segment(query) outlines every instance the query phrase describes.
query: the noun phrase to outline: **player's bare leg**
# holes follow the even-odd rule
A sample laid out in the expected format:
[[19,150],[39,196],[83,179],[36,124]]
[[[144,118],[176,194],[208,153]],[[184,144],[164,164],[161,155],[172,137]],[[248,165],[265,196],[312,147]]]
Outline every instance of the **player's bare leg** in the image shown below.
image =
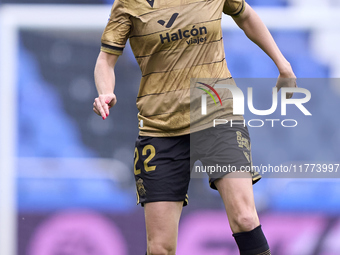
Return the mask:
[[214,182],[223,200],[226,210],[231,229],[240,250],[240,254],[254,255],[258,254],[269,255],[270,253],[266,239],[262,231],[256,210],[255,205],[252,184],[252,179],[250,173],[235,172],[229,174],[225,177]]
[[146,224],[147,240],[147,255],[175,255],[176,251],[178,230],[178,226],[181,213],[182,212],[183,202],[153,202],[144,204],[145,220]]
[[252,184],[252,179],[250,173],[234,172],[230,173],[223,178],[219,179],[214,183],[218,190],[223,200],[232,232],[235,233],[249,231],[253,229],[259,225],[259,221],[255,206]]

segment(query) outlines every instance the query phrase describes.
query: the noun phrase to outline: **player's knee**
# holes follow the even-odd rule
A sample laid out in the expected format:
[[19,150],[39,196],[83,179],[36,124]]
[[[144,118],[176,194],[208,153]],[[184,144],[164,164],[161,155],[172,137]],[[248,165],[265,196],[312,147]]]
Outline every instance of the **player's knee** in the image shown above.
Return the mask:
[[246,213],[240,213],[242,214],[237,215],[234,220],[233,232],[243,232],[250,231],[257,227],[259,224],[258,218],[256,214],[250,213],[244,214]]
[[150,242],[148,245],[148,255],[175,255],[176,245],[172,245],[168,243],[154,242]]

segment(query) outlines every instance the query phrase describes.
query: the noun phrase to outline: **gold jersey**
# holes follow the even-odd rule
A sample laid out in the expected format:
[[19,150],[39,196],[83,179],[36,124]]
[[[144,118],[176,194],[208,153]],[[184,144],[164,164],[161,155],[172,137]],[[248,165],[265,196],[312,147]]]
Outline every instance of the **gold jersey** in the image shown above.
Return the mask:
[[208,116],[195,115],[195,127],[190,127],[190,93],[196,87],[190,86],[190,81],[197,78],[232,79],[226,64],[222,36],[221,23],[222,12],[231,15],[239,15],[245,8],[244,0],[115,0],[111,12],[110,18],[102,36],[102,44],[101,51],[112,54],[121,55],[127,40],[129,39],[131,47],[142,73],[141,81],[136,103],[138,110],[140,136],[178,136],[210,127],[213,119],[243,119],[242,116],[232,116],[232,96],[229,91],[220,95],[223,102],[223,107],[212,107]]

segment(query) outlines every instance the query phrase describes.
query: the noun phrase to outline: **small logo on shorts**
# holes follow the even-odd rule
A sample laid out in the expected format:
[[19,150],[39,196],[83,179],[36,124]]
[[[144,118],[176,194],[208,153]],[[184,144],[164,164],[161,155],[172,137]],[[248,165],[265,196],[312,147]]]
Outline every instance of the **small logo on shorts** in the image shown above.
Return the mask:
[[138,191],[139,196],[145,196],[146,194],[146,190],[143,184],[143,180],[140,178],[139,178],[136,183],[137,189],[137,193]]
[[250,146],[249,142],[247,138],[242,137],[242,133],[240,131],[236,131],[237,139],[237,141],[239,145],[237,145],[241,148],[245,147],[246,149],[250,151]]
[[251,158],[250,153],[249,154],[251,148],[250,149],[250,144],[248,139],[243,137],[241,132],[240,131],[236,131],[238,145],[240,148],[244,148],[248,150],[249,152],[245,151],[243,151],[244,155],[248,161],[249,162],[251,162]]
[[243,151],[243,152],[249,163],[252,162],[250,160],[250,156],[248,152]]

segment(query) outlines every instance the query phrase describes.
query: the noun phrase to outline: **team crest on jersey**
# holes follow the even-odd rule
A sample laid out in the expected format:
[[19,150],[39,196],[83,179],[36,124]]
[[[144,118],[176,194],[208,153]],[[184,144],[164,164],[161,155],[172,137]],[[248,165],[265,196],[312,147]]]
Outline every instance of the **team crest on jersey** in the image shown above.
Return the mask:
[[143,184],[143,180],[140,178],[139,178],[136,183],[137,191],[140,197],[141,196],[145,196],[146,194],[146,190]]

